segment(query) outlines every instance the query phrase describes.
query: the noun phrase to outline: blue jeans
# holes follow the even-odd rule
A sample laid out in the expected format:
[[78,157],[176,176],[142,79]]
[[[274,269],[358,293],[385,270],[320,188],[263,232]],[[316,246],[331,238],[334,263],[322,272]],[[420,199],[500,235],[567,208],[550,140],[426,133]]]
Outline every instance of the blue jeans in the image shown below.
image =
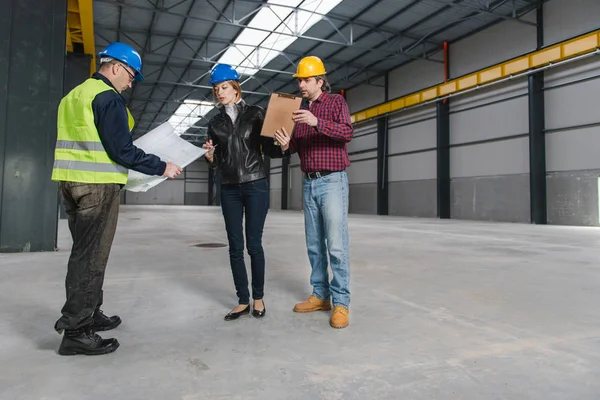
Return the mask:
[[246,218],[245,229],[247,250],[251,260],[252,284],[252,296],[254,300],[262,299],[264,294],[265,258],[262,243],[263,229],[269,206],[269,189],[267,179],[261,179],[256,181],[239,184],[229,184],[221,186],[221,204],[229,245],[229,251],[230,263],[239,304],[249,304],[248,278],[244,258],[244,236],[243,221],[244,213]]
[[[303,186],[305,229],[305,233],[308,256],[312,270],[310,278],[310,282],[313,287],[313,294],[320,299],[327,299],[331,296],[333,304],[348,307],[350,302],[350,292],[349,237],[347,220],[348,210],[348,181],[346,171],[332,173],[316,179],[305,178]],[[330,284],[328,275],[328,255],[333,277]]]

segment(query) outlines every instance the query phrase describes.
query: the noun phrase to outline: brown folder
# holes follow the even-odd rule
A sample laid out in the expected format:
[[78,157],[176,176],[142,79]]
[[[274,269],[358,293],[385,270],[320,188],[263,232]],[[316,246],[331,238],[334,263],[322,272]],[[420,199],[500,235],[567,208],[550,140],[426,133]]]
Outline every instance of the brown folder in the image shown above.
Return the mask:
[[291,136],[294,126],[294,122],[292,118],[294,112],[300,108],[302,97],[284,93],[272,93],[267,107],[266,114],[261,133],[261,136],[274,137],[276,130],[284,127]]

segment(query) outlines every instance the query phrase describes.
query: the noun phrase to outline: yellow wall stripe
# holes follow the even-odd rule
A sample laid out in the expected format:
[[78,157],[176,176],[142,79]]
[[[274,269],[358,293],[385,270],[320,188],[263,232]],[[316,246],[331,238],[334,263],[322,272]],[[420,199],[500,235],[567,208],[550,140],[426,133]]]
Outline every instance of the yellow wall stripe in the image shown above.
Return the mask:
[[355,123],[413,106],[445,96],[461,92],[479,85],[486,84],[535,68],[541,67],[564,60],[596,51],[600,46],[600,30],[579,36],[544,49],[533,52],[453,80],[377,105],[365,110],[352,114],[352,122]]

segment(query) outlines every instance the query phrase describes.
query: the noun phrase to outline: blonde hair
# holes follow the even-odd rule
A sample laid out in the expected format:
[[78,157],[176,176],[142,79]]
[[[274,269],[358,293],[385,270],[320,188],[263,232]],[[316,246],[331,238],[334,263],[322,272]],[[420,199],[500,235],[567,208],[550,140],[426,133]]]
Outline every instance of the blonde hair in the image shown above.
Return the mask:
[[[228,81],[224,81],[227,83],[232,86],[232,87],[237,93],[235,100],[235,102],[239,101],[241,98],[242,94],[242,90],[241,86],[239,82],[234,80],[230,80]],[[214,85],[213,86],[213,95],[216,101],[217,98],[216,89],[217,85],[222,83],[224,82],[220,82]]]

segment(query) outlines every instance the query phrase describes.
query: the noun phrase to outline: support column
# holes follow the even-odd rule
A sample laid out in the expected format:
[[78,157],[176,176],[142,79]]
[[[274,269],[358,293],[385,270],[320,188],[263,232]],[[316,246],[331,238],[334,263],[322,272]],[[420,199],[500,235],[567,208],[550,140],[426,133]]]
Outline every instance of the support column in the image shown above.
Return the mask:
[[289,170],[290,158],[282,158],[282,167],[281,188],[282,186],[281,195],[281,210],[288,210],[288,203],[289,181]]
[[[388,168],[388,115],[377,119],[377,215],[388,215],[389,211]],[[385,93],[385,101],[389,101],[388,90],[388,75],[386,72],[384,81]]]
[[213,205],[214,191],[213,186],[214,188],[215,181],[214,176],[215,174],[213,169],[209,167],[208,184],[208,199],[207,204],[209,205]]
[[216,171],[215,172],[214,178],[215,186],[215,201],[214,205],[220,206],[221,204],[221,179],[220,175],[221,174]]
[[56,140],[57,108],[63,94],[63,78],[66,48],[66,26],[67,4],[66,0],[2,0],[0,16],[0,87],[6,88],[0,92],[0,174],[0,252],[52,251],[56,249],[58,214],[58,185],[50,180]]
[[[543,88],[544,82],[544,72],[540,71],[528,77],[529,123],[529,153],[530,175],[530,215],[531,223],[536,224],[547,224],[546,167],[545,130],[545,105]],[[537,49],[543,48],[543,6],[541,3],[537,10]]]
[[[436,118],[437,126],[437,214],[438,218],[445,219],[451,218],[451,197],[450,174],[450,123],[449,110],[450,102],[448,98],[437,102]],[[448,45],[446,41],[444,44],[444,69],[445,81],[448,81],[449,76]]]
[[437,103],[437,212],[438,218],[445,219],[451,218],[450,173],[450,149],[449,145],[450,140],[449,101],[441,101]]

